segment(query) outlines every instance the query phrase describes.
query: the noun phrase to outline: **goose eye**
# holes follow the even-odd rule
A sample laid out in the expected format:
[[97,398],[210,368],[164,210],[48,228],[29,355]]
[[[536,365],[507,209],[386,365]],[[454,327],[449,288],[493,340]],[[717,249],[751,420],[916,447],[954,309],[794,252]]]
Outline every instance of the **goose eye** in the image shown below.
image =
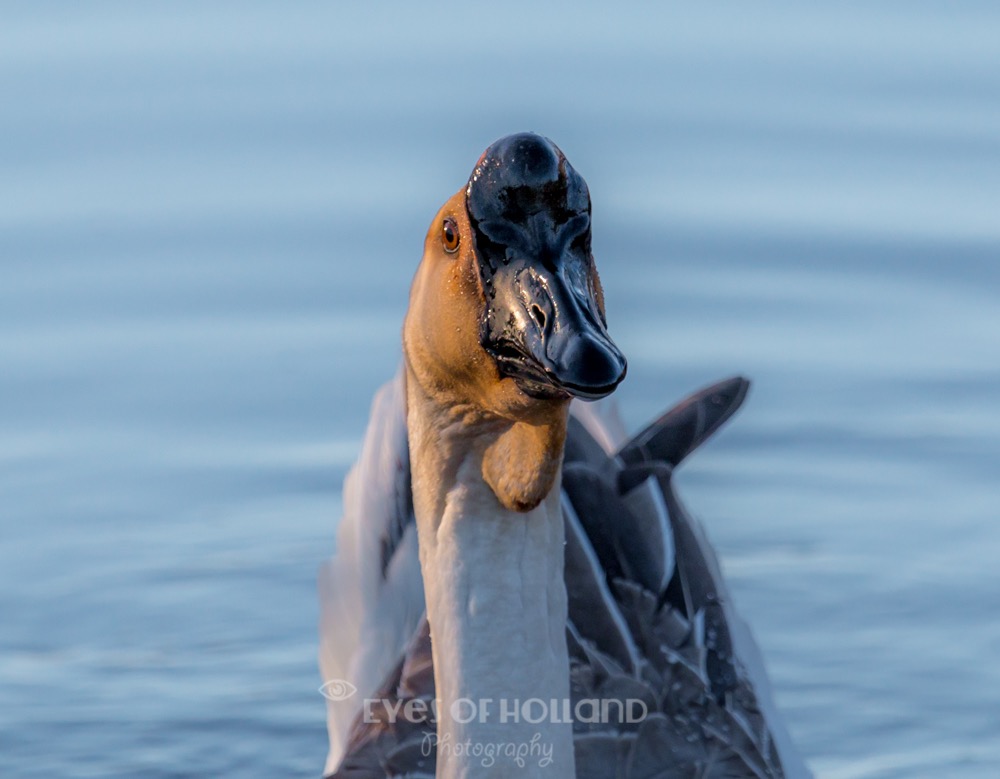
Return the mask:
[[454,253],[458,249],[460,238],[458,227],[453,219],[447,217],[442,224],[442,242],[445,250],[450,253]]

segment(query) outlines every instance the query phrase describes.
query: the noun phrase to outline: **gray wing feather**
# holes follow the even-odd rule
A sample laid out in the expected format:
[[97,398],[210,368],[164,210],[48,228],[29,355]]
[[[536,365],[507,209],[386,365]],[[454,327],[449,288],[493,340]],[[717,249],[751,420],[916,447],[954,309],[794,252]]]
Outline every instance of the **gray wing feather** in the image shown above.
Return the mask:
[[401,716],[402,706],[413,700],[423,701],[429,713],[434,696],[433,665],[429,624],[423,619],[395,668],[380,688],[369,698],[374,703],[363,710],[352,726],[343,760],[332,776],[338,779],[383,779],[387,777],[434,777],[436,764],[434,749],[435,728],[430,715],[423,719]]
[[590,642],[607,657],[614,660],[618,667],[631,672],[638,667],[639,655],[631,634],[609,590],[606,576],[595,551],[589,543],[572,504],[563,500],[566,543],[565,553],[566,579],[573,582],[572,595],[569,600],[569,620],[577,629],[581,638]]
[[743,403],[750,385],[749,381],[742,377],[734,377],[710,386],[688,397],[676,405],[621,447],[617,457],[625,464],[660,461],[675,468],[689,454],[722,426]]

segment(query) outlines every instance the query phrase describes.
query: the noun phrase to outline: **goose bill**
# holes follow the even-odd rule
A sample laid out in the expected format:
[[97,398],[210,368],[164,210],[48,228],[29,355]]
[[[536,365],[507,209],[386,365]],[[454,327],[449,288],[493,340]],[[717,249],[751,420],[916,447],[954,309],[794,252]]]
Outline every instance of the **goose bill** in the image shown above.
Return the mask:
[[560,270],[549,271],[527,260],[509,263],[498,270],[493,279],[496,295],[489,300],[482,332],[483,345],[494,357],[502,374],[513,378],[525,393],[534,397],[549,398],[570,395],[588,399],[596,399],[610,394],[625,377],[626,360],[607,332],[581,268],[571,261],[564,263]]
[[472,228],[476,258],[486,299],[480,334],[481,345],[495,359],[502,375],[513,378],[524,392],[535,397],[565,397],[600,398],[612,392],[626,375],[626,360],[608,334],[596,291],[599,286],[591,250],[591,204],[587,185],[556,146],[542,136],[526,133],[505,137],[487,149],[470,178],[466,195],[466,207]]

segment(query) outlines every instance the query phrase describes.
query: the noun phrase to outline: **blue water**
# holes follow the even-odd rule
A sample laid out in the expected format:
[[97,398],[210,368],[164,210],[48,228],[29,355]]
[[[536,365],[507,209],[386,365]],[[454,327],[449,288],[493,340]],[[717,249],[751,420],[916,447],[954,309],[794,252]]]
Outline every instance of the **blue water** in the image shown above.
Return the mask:
[[394,372],[407,291],[430,217],[465,180],[483,147],[504,133],[532,128],[554,139],[591,184],[596,245],[612,332],[631,362],[620,400],[633,427],[701,384],[741,372],[756,382],[745,411],[683,469],[682,492],[719,547],[739,605],[757,632],[793,735],[820,777],[997,777],[1000,767],[1000,180],[1000,11],[994,3],[670,4],[652,7],[517,2],[476,9],[467,4],[0,4],[0,775],[14,777],[318,776],[325,756],[324,706],[315,665],[315,568],[331,552],[343,477],[358,448],[372,391]]

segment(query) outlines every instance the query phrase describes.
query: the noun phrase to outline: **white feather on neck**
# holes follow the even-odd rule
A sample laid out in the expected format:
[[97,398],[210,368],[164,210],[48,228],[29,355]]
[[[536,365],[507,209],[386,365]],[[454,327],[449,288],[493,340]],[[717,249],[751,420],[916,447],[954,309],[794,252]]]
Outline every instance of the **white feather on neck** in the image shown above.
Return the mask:
[[[511,777],[566,779],[574,776],[572,724],[561,720],[563,701],[569,699],[568,658],[565,637],[567,598],[563,576],[564,534],[558,478],[547,497],[532,511],[521,513],[505,509],[482,477],[484,450],[509,423],[473,421],[458,408],[441,409],[409,380],[408,415],[414,500],[428,615],[431,631],[438,704],[438,779]],[[536,720],[545,711],[541,722],[528,722],[523,713]],[[465,723],[474,709],[477,717]]]

